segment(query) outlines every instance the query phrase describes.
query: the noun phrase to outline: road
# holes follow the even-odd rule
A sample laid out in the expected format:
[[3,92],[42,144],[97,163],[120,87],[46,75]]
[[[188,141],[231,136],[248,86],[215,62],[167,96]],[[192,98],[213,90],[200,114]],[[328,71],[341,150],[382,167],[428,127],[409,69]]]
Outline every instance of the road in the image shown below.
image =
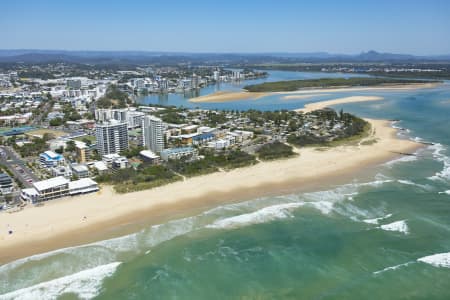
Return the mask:
[[[9,147],[5,146],[0,146],[0,160],[2,164],[4,164],[25,187],[31,187],[30,178],[34,182],[41,180],[28,168],[23,160],[19,158],[19,155],[13,150]],[[19,169],[24,170],[19,172]]]

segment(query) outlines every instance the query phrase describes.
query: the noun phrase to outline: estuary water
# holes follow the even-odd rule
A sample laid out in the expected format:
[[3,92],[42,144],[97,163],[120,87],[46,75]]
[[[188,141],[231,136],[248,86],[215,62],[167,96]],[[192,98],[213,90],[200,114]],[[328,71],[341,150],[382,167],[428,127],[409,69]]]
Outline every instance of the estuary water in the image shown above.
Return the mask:
[[[244,202],[224,205],[196,215],[145,228],[132,234],[91,244],[58,250],[25,258],[0,266],[0,299],[450,299],[450,85],[447,83],[434,89],[390,92],[341,92],[318,97],[323,100],[353,95],[377,95],[385,97],[384,101],[345,105],[336,107],[366,117],[401,120],[393,125],[403,129],[398,132],[402,137],[433,143],[417,152],[417,156],[406,156],[368,170],[365,176],[355,177],[345,184],[307,193],[300,193],[253,199]],[[283,100],[281,95],[267,97],[257,101],[241,101],[219,104],[218,109],[265,109],[298,108],[317,99]],[[172,99],[175,105],[189,105],[185,99]],[[282,76],[294,76],[293,72],[288,72]],[[310,74],[297,73],[307,79]]]

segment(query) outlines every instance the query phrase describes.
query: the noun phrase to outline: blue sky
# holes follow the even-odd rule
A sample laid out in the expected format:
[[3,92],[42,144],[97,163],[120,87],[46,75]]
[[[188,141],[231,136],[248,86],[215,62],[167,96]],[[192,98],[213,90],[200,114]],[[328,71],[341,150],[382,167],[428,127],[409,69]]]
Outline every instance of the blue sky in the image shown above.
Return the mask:
[[3,0],[0,6],[0,49],[15,49],[120,50],[178,51],[195,52],[310,52],[325,51],[333,53],[356,53],[373,49],[382,52],[407,53],[421,55],[450,54],[450,1],[425,0],[421,1],[407,0],[348,1],[344,0],[328,1],[315,0],[307,1],[274,0],[270,1],[262,0],[255,1],[235,0],[217,1],[189,0],[183,1],[173,0],[160,1],[128,0],[124,1],[76,0],[69,1],[41,0]]

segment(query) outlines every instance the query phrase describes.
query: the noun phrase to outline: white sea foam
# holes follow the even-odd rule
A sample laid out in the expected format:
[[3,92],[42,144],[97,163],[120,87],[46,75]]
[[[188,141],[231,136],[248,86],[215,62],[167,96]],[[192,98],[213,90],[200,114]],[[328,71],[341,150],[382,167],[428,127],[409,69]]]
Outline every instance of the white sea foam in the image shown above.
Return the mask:
[[392,215],[393,214],[389,214],[385,215],[386,216],[370,219],[366,219],[362,221],[369,224],[379,224],[379,221],[382,220],[390,218]]
[[380,229],[388,231],[395,231],[407,234],[409,233],[409,229],[407,225],[406,220],[402,220],[400,221],[396,221],[388,224],[380,225]]
[[450,268],[450,252],[446,253],[441,253],[423,257],[418,259],[418,261],[426,263],[432,265],[436,267],[443,267]]
[[438,143],[437,143],[430,146],[429,145],[429,149],[433,151],[432,154],[435,159],[440,162],[443,163],[443,168],[440,172],[436,172],[436,174],[427,178],[434,180],[450,180],[450,157],[447,156],[443,153],[447,150],[446,149],[442,144]]
[[249,213],[218,220],[211,224],[206,226],[207,228],[222,229],[230,229],[256,224],[265,223],[271,221],[292,217],[291,210],[299,207],[304,205],[304,203],[291,203],[276,205],[271,206],[263,208],[254,212]]
[[418,159],[416,155],[405,155],[401,157],[387,162],[383,165],[390,167],[398,163],[409,162],[415,161]]
[[414,141],[420,143],[426,142],[423,138],[419,137],[415,137],[411,139]]
[[112,275],[120,264],[120,262],[114,262],[109,264],[100,266],[73,274],[45,282],[29,287],[10,292],[6,294],[0,295],[0,300],[8,300],[10,299],[19,300],[52,299],[56,299],[65,294],[76,294],[79,299],[91,299],[98,295],[102,281],[107,277]]
[[450,195],[450,190],[447,190],[443,192],[439,192],[439,194],[445,194]]
[[416,262],[409,262],[405,263],[393,266],[387,267],[381,270],[373,272],[374,275],[377,275],[385,272],[388,271],[396,270],[402,267],[408,266],[409,265],[414,263]]

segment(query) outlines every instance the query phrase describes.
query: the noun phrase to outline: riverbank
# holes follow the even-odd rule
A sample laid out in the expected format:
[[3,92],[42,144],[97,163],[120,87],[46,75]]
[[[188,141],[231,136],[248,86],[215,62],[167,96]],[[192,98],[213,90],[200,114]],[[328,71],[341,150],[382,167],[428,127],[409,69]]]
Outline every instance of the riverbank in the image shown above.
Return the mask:
[[[146,222],[156,222],[203,208],[256,197],[286,193],[330,182],[344,178],[352,178],[358,171],[393,159],[401,153],[413,152],[423,145],[411,141],[398,139],[396,133],[388,121],[376,120],[369,120],[373,129],[370,138],[378,142],[369,144],[361,143],[356,146],[342,146],[318,150],[313,148],[296,149],[300,155],[294,158],[260,163],[253,166],[196,177],[149,190],[117,195],[110,186],[104,186],[98,193],[46,202],[42,207],[29,207],[20,212],[9,214],[3,213],[0,218],[0,262],[5,262],[34,254],[111,237],[113,228]],[[8,234],[8,230],[12,230],[14,234]]]
[[418,83],[416,84],[406,84],[384,85],[369,87],[357,87],[345,86],[329,88],[306,88],[293,91],[279,92],[256,92],[240,91],[236,92],[228,91],[222,91],[207,95],[189,99],[190,102],[199,103],[215,103],[235,101],[246,100],[257,100],[270,95],[281,95],[282,100],[302,99],[306,99],[318,96],[327,96],[327,93],[348,92],[384,91],[406,91],[420,89],[425,89],[434,88],[440,85],[442,83]]

